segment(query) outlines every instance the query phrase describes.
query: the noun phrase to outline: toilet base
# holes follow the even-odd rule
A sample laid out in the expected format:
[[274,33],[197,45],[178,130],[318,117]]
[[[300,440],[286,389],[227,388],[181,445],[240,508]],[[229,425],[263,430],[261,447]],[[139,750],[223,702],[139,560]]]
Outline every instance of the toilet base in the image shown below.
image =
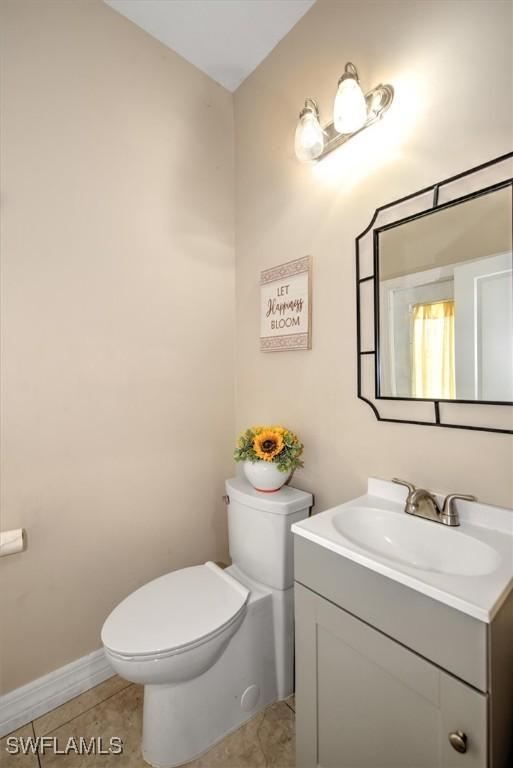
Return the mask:
[[[236,717],[231,721],[236,723],[223,732],[211,733],[209,737],[204,739],[203,748],[199,747],[200,741],[196,732],[192,738],[187,730],[190,726],[189,721],[180,733],[180,745],[179,750],[175,741],[172,746],[167,739],[163,742],[160,734],[156,732],[155,725],[160,721],[152,720],[153,728],[143,728],[142,754],[144,761],[154,768],[177,768],[201,757],[225,738],[239,729],[263,708],[273,703],[274,699],[261,706],[256,706],[252,712],[244,712],[242,719]],[[184,759],[180,759],[179,763],[174,762],[170,763],[170,759],[178,759],[178,753],[189,755]],[[174,757],[170,758],[170,751],[174,752]],[[168,710],[168,716],[175,713]]]
[[[143,742],[142,749],[144,760],[156,768],[173,768],[196,758],[277,698],[284,698],[292,692],[292,653],[286,661],[287,674],[283,675],[283,659],[277,659],[272,594],[254,590],[251,594],[245,618],[222,655],[214,665],[199,677],[174,685],[146,685],[144,689]],[[292,588],[288,596],[283,595],[284,605],[292,601]]]

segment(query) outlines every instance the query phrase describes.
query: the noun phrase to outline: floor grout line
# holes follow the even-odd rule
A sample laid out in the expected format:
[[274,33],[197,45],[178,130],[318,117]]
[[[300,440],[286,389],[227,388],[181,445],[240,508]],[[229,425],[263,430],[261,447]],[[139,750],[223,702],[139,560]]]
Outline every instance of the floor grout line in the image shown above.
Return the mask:
[[260,750],[264,757],[265,761],[265,768],[268,768],[269,762],[266,751],[264,750],[260,735],[260,732],[265,720],[265,714],[266,710],[264,710],[264,716],[259,724],[257,728],[256,735],[257,740]]
[[[39,749],[36,753],[36,754],[38,765],[39,768],[42,768],[41,759],[40,760]],[[35,729],[34,725],[34,721],[31,721],[30,724],[31,726],[34,739],[36,739]]]
[[[125,686],[109,696],[108,696],[100,701],[98,701],[94,704],[73,717],[61,723],[57,726],[51,730],[44,734],[40,734],[46,736],[51,734],[58,730],[62,727],[72,722],[101,704],[111,699],[123,691],[127,690],[130,686],[135,685],[132,683],[128,683]],[[55,710],[50,710],[51,712]]]

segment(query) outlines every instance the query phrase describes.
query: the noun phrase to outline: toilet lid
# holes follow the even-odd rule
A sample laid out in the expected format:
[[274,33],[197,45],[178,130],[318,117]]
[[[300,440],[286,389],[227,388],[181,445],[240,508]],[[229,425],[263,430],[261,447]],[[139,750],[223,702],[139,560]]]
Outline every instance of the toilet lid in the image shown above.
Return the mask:
[[132,656],[153,655],[196,643],[217,632],[240,612],[248,600],[249,592],[245,587],[213,563],[208,562],[204,565],[190,567],[171,572],[148,583],[130,595],[115,608],[107,619],[102,630],[102,641],[107,648],[121,655]]

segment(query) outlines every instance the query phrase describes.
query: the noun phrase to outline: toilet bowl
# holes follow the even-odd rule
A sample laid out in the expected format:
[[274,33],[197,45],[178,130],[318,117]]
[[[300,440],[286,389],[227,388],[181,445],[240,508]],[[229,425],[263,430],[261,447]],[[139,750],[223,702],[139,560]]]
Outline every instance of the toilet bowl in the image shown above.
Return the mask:
[[129,596],[115,608],[104,624],[101,636],[107,658],[116,672],[128,681],[145,684],[168,684],[181,682],[198,676],[215,663],[243,620],[250,591],[211,562],[201,565],[183,569],[169,573],[145,585]]
[[195,758],[274,700],[287,697],[293,690],[293,561],[291,524],[307,517],[312,501],[310,494],[286,486],[270,497],[254,490],[244,479],[226,481],[230,551],[233,565],[223,570],[211,562],[174,571],[151,581],[127,597],[112,612],[102,628],[102,640],[106,655],[114,670],[125,679],[144,685],[143,739],[142,750],[144,759],[157,768],[172,768]]

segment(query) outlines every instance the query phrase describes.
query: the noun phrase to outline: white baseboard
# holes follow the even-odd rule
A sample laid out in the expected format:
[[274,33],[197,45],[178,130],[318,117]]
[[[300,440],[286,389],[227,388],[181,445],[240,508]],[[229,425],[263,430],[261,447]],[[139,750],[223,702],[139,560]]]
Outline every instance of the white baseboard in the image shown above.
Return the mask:
[[100,649],[4,695],[0,696],[0,737],[4,736],[36,718],[41,716],[87,690],[97,685],[113,675],[113,670],[106,658],[103,649]]

